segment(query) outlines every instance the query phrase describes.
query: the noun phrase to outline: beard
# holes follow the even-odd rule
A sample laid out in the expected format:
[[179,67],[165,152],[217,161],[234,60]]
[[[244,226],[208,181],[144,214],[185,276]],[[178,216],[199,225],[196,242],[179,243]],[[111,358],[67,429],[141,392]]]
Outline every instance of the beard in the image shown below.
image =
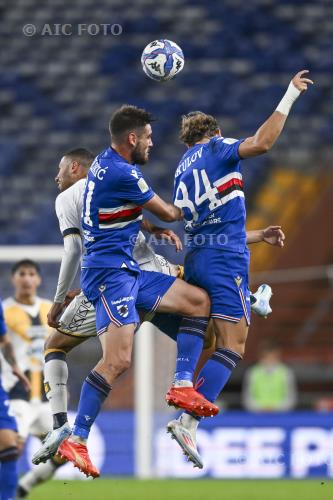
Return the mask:
[[144,151],[141,150],[140,145],[137,145],[135,149],[132,152],[132,160],[135,164],[142,165],[146,164],[148,160],[148,156],[145,156],[145,155]]

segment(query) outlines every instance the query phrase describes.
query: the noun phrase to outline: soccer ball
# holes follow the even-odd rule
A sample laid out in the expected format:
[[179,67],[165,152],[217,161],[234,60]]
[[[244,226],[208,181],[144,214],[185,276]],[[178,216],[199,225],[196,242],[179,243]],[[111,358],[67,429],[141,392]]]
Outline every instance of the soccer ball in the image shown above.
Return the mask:
[[171,79],[183,69],[184,63],[184,56],[182,50],[175,42],[168,40],[155,40],[147,45],[143,51],[141,58],[141,62],[143,69],[147,76],[156,81],[166,81]]

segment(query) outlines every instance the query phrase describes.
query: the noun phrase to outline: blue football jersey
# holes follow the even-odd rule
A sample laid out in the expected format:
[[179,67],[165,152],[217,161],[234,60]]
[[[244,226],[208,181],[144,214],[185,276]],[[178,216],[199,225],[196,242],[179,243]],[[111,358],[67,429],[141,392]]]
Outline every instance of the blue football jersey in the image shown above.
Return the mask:
[[1,299],[0,300],[0,336],[4,336],[6,333],[7,329],[5,324],[4,317],[3,309]]
[[184,213],[185,230],[187,234],[186,243],[188,247],[207,247],[221,249],[236,252],[244,252],[246,248],[246,234],[245,225],[246,213],[240,159],[238,149],[242,140],[228,139],[220,137],[214,137],[208,143],[196,145],[188,149],[182,158],[175,173],[174,196],[174,204],[182,209]]
[[96,157],[89,171],[84,194],[82,221],[85,251],[82,264],[82,268],[112,268],[127,267],[134,270],[139,269],[132,256],[135,241],[139,231],[142,219],[142,205],[149,201],[155,194],[147,184],[137,166],[129,163],[112,148],[108,148]]

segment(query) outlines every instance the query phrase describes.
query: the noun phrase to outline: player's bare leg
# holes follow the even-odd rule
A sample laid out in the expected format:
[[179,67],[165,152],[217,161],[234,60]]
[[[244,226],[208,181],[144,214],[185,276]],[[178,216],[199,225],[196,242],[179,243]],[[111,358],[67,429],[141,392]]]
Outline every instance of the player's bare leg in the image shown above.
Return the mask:
[[[103,357],[88,376],[82,388],[78,412],[73,430],[73,435],[62,443],[58,450],[61,456],[69,460],[84,473],[93,477],[99,477],[99,472],[92,464],[87,451],[86,442],[92,424],[97,416],[101,406],[111,389],[111,385],[130,365],[132,352],[135,324],[131,323],[123,326],[117,326],[112,322],[108,327],[107,331],[100,336],[103,352]],[[180,315],[185,315],[185,319],[197,319],[200,323],[197,328],[196,335],[200,334],[204,337],[208,321],[210,302],[206,293],[179,280],[175,280],[161,300],[159,310],[165,312],[173,312]],[[176,395],[180,399],[186,393],[186,406],[198,412],[199,403],[205,411],[205,404],[213,406],[193,390],[192,382],[181,388],[180,395]],[[200,356],[201,349],[196,356]]]
[[[175,378],[174,383],[166,395],[166,401],[170,405],[188,410],[199,416],[210,416],[218,413],[218,408],[200,395],[193,387],[193,381],[194,371],[197,364],[203,348],[205,335],[208,323],[210,308],[210,302],[208,296],[204,290],[177,279],[163,297],[157,311],[167,313],[171,312],[177,314],[182,315],[183,319],[177,337],[178,349]],[[181,349],[178,342],[180,338],[185,341]],[[202,340],[198,344],[198,336]]]
[[101,404],[105,400],[111,389],[111,384],[125,371],[130,367],[132,353],[135,325],[131,324],[118,327],[111,322],[106,332],[99,337],[102,346],[103,356],[89,376],[89,383],[99,389],[100,399],[94,404],[93,412],[88,421],[85,421],[78,416],[75,423],[72,436],[61,444],[58,451],[60,455],[70,461],[85,474],[94,478],[100,476],[99,472],[93,465],[88,454],[86,443],[91,424],[89,420],[95,419],[99,411]]
[[50,404],[53,417],[53,429],[46,437],[42,445],[32,458],[32,462],[36,465],[41,462],[45,462],[54,456],[61,442],[71,434],[71,429],[68,423],[67,414],[67,404],[68,396],[67,392],[68,370],[66,359],[67,353],[87,339],[87,337],[77,337],[66,335],[55,330],[47,339],[45,343],[45,356],[44,381],[45,393]]

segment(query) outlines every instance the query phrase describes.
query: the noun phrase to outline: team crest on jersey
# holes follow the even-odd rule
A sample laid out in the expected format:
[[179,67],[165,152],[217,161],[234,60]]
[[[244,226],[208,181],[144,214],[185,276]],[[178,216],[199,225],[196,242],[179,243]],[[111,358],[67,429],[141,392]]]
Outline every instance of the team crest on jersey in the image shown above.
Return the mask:
[[127,317],[129,313],[128,306],[126,304],[122,304],[122,305],[117,306],[117,310],[119,314],[119,315],[125,318]]
[[242,282],[242,278],[238,275],[235,279],[234,277],[235,282],[239,289],[239,286],[240,288]]

